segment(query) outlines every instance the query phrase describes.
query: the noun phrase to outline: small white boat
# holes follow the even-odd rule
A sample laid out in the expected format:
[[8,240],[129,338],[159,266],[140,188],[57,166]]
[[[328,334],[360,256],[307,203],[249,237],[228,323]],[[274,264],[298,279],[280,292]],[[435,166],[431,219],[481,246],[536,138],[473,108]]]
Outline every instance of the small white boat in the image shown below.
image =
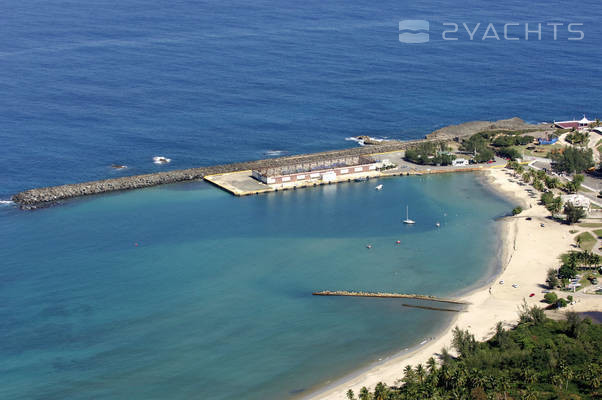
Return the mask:
[[171,162],[171,159],[161,156],[157,156],[153,157],[153,162],[156,164],[166,164]]
[[439,227],[442,225],[438,222],[436,222],[436,227],[440,228]]
[[404,224],[415,224],[415,221],[409,219],[409,210],[407,205],[406,207],[406,219],[404,220],[403,221]]
[[382,190],[383,186],[384,185],[380,184],[378,185],[374,188],[378,191]]

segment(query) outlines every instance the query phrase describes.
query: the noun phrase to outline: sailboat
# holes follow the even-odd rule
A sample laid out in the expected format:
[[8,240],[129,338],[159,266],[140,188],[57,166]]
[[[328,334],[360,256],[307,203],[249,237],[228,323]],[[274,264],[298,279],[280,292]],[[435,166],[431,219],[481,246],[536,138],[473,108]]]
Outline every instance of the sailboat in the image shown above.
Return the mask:
[[404,224],[415,224],[415,221],[409,219],[409,210],[407,205],[406,207],[406,219],[404,220],[403,221]]

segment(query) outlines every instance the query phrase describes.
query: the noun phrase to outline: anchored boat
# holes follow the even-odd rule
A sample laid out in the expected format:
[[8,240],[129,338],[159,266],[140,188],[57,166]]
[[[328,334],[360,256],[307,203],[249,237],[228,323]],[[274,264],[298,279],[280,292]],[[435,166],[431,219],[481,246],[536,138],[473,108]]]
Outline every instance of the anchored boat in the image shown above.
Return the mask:
[[409,219],[409,209],[407,205],[406,207],[406,219],[404,220],[403,221],[404,224],[415,224],[415,221]]

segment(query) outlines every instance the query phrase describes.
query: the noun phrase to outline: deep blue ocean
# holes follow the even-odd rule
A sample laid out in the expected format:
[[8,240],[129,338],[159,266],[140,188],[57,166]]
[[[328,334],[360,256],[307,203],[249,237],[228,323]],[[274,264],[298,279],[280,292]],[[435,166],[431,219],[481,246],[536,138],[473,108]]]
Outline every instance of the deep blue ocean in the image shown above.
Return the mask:
[[[454,295],[484,282],[492,272],[498,248],[495,219],[513,207],[487,190],[474,175],[387,179],[382,192],[373,191],[374,183],[347,184],[237,199],[205,183],[174,185],[73,201],[59,207],[24,213],[8,203],[0,207],[0,399],[289,398],[437,334],[451,315],[404,308],[392,301],[311,297],[311,291],[321,289],[357,289]],[[344,138],[360,134],[399,139],[418,138],[442,126],[473,120],[520,117],[530,122],[602,116],[601,4],[595,1],[425,1],[337,2],[149,1],[131,0],[113,1],[3,0],[0,13],[0,201],[19,191],[34,187],[266,157],[277,152],[288,155],[357,145]],[[399,22],[405,20],[429,20],[430,41],[419,45],[399,42]],[[407,228],[399,223],[408,203],[416,226]],[[169,165],[155,166],[151,157],[161,155],[173,159]],[[457,24],[459,29],[443,41],[444,24]],[[534,32],[525,40],[525,22],[533,32],[541,22],[541,41]],[[128,165],[126,170],[112,170],[113,163]],[[552,23],[561,23],[554,41]],[[509,24],[509,38],[504,39],[504,24]],[[500,39],[491,38],[490,23]]]

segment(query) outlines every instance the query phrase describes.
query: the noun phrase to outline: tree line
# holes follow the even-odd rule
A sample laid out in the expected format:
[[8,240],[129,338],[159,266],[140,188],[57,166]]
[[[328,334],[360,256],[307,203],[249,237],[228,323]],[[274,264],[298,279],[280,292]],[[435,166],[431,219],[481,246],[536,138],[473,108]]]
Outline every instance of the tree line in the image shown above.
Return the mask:
[[378,383],[373,391],[362,388],[357,397],[351,389],[346,393],[349,400],[438,400],[457,399],[496,400],[521,399],[529,400],[544,399],[599,399],[602,394],[602,325],[593,324],[589,319],[582,320],[576,313],[567,313],[566,321],[555,321],[547,318],[540,307],[529,307],[525,304],[520,308],[518,325],[514,329],[506,330],[502,323],[498,323],[492,338],[484,342],[478,342],[470,332],[456,327],[453,332],[452,346],[458,356],[452,356],[448,350],[442,349],[438,358],[431,357],[424,365],[408,366],[400,373],[400,378],[393,387]]

